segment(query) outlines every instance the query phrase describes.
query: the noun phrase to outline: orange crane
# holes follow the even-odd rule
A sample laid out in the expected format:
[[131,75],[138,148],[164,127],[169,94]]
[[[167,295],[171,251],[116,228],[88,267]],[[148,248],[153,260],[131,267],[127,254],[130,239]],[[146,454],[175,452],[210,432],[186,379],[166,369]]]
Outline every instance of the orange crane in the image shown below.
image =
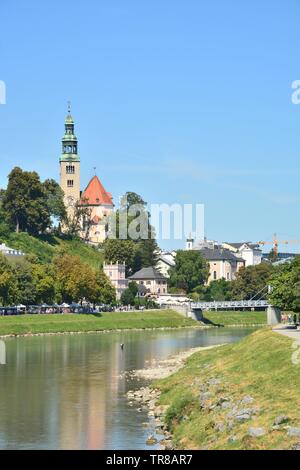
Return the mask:
[[262,245],[272,244],[273,246],[274,255],[277,256],[278,254],[279,243],[280,244],[300,244],[300,240],[280,240],[278,239],[276,234],[273,235],[273,240],[271,241],[261,241],[257,242],[257,244]]

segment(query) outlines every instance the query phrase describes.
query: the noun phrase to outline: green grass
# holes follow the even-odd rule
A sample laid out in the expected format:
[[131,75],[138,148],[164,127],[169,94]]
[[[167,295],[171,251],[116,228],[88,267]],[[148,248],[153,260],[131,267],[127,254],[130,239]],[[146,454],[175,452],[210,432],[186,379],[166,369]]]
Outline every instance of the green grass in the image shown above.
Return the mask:
[[45,235],[37,237],[33,237],[27,233],[18,233],[12,232],[8,236],[0,233],[0,241],[6,243],[9,247],[21,250],[26,254],[32,254],[38,257],[41,262],[46,263],[50,263],[53,257],[57,254],[60,249],[64,249],[69,254],[77,256],[83,261],[87,263],[94,268],[98,268],[103,262],[103,253],[79,240],[69,240],[50,235]]
[[[160,399],[161,404],[170,405],[165,418],[174,436],[174,441],[177,448],[198,449],[202,448],[213,449],[286,449],[299,440],[293,437],[287,437],[287,430],[282,426],[277,430],[271,429],[276,416],[285,415],[289,417],[288,425],[300,428],[300,365],[294,365],[291,359],[293,351],[292,340],[265,328],[253,333],[237,343],[226,345],[192,355],[181,370],[166,379],[156,382],[154,386],[160,388],[162,392]],[[221,379],[220,385],[208,387],[212,394],[209,402],[214,405],[220,397],[230,397],[235,403],[248,394],[256,400],[250,405],[243,405],[244,408],[258,406],[260,410],[256,417],[244,423],[235,423],[231,430],[226,426],[223,432],[215,431],[215,423],[228,423],[227,412],[219,407],[209,411],[201,409],[199,405],[200,388],[210,379],[217,377]],[[253,438],[248,435],[249,426],[262,427],[266,430],[266,435],[258,438]],[[238,439],[232,443],[227,439],[233,435]]]
[[100,315],[86,314],[48,314],[34,315],[0,316],[0,336],[12,334],[13,335],[41,333],[81,332],[122,329],[130,329],[161,328],[172,327],[176,328],[188,326],[192,327],[198,325],[194,320],[188,319],[171,310],[152,311],[136,312],[104,312]]
[[204,312],[204,318],[208,321],[207,324],[213,323],[211,324],[227,326],[234,325],[246,326],[255,325],[267,325],[267,316],[266,312],[256,311],[210,311],[208,312]]

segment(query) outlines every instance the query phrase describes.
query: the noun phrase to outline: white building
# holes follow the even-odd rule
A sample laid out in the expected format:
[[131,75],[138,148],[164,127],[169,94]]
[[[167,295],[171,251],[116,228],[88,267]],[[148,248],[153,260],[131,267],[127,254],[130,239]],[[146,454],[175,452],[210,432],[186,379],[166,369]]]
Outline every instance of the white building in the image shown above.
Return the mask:
[[245,262],[245,267],[249,266],[256,265],[260,264],[262,260],[262,251],[258,245],[250,242],[244,242],[240,243],[223,243],[221,247],[228,249],[233,252],[236,256],[240,256]]
[[14,249],[6,246],[5,243],[1,243],[0,246],[0,254],[1,252],[4,256],[13,257],[21,257],[25,256],[25,254],[19,250]]
[[158,261],[156,267],[159,272],[164,276],[168,278],[170,277],[170,273],[169,272],[170,268],[174,267],[175,266],[175,262],[176,252],[172,252],[162,251],[159,255]]

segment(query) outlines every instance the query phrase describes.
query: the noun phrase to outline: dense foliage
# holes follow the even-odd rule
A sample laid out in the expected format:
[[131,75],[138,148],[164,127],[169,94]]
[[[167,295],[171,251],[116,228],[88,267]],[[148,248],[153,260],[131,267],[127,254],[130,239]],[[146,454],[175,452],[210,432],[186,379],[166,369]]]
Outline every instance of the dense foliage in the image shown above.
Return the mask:
[[300,256],[298,256],[290,263],[285,263],[275,269],[270,281],[272,289],[269,299],[272,304],[282,309],[291,311],[300,312]]
[[170,275],[169,286],[174,288],[190,293],[197,288],[204,285],[208,278],[209,270],[207,263],[199,251],[193,251],[195,250],[188,251],[178,250],[176,257],[175,266],[170,269]]
[[104,257],[106,262],[121,263],[126,262],[126,274],[129,275],[139,270],[144,267],[155,266],[157,261],[158,246],[155,237],[154,229],[151,225],[150,220],[150,215],[146,209],[147,203],[137,193],[129,192],[122,197],[120,208],[110,219],[109,223],[110,227],[110,236],[102,245],[104,252]]
[[19,304],[32,305],[45,303],[49,304],[65,302],[81,302],[84,300],[94,303],[111,303],[115,301],[115,290],[107,277],[102,270],[96,270],[87,264],[81,261],[80,258],[62,252],[52,260],[52,262],[46,265],[38,262],[37,258],[33,256],[29,256],[19,261],[11,261],[2,255],[0,257],[0,305],[14,305]]

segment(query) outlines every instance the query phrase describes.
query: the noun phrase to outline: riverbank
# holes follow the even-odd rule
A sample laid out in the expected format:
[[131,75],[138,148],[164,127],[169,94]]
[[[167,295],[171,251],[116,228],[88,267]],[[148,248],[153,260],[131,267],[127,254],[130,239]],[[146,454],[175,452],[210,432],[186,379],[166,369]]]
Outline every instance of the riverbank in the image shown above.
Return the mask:
[[43,314],[8,316],[0,316],[0,337],[13,336],[47,335],[50,334],[68,334],[102,332],[130,330],[161,329],[192,327],[197,328],[220,327],[220,326],[245,327],[250,326],[257,327],[266,325],[266,312],[204,312],[204,322],[197,322],[189,318],[183,316],[171,309],[163,309],[161,310],[153,310],[130,312],[103,312],[100,314]]
[[180,449],[300,449],[300,365],[291,360],[295,351],[292,340],[265,328],[254,333],[237,343],[225,345],[207,351],[197,352],[187,359],[185,365],[168,377],[155,382],[150,393],[150,412],[162,422],[162,433],[168,433],[168,445]]
[[153,310],[134,312],[103,312],[97,315],[91,314],[51,314],[7,316],[0,317],[0,336],[15,336],[41,334],[80,333],[125,330],[129,330],[134,329],[138,330],[162,328],[170,328],[199,327],[199,323],[191,319],[184,317],[172,310],[168,309],[164,310]]
[[243,327],[248,326],[263,326],[267,325],[267,313],[264,311],[207,311],[203,313],[204,317],[204,323],[211,326],[239,326]]

